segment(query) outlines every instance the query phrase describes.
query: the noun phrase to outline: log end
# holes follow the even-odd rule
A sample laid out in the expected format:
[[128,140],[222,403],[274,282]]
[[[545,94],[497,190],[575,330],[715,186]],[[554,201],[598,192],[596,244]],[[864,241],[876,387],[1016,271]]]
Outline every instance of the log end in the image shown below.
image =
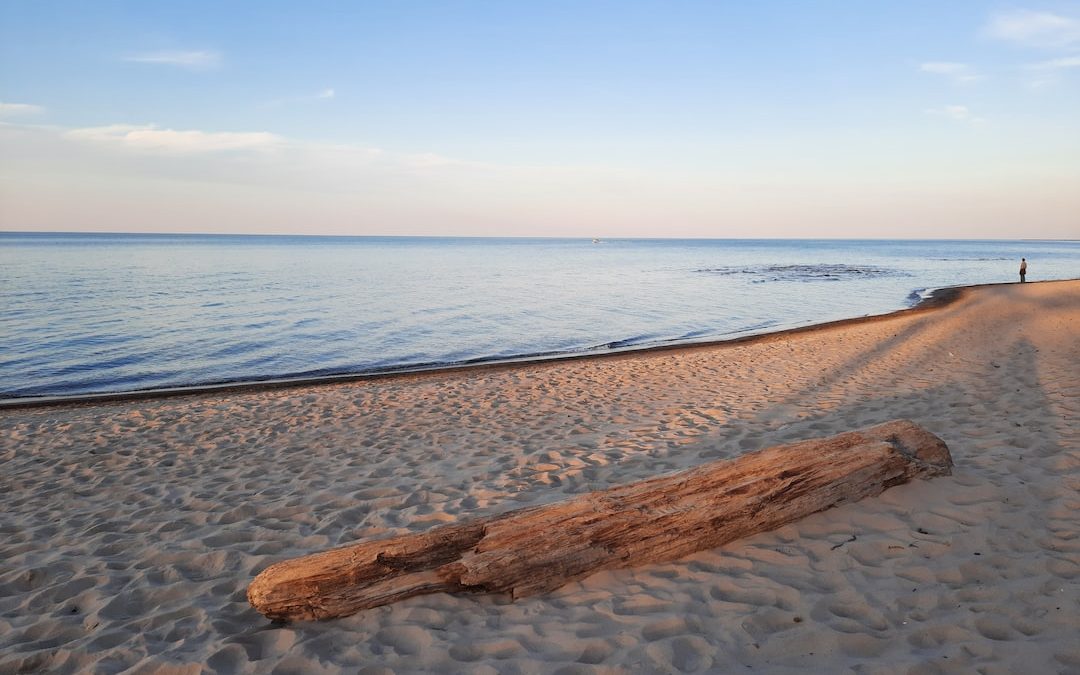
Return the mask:
[[909,458],[920,467],[922,475],[926,478],[943,475],[951,475],[954,464],[946,442],[909,419],[896,419],[862,431],[869,439],[883,441],[889,444],[902,454]]
[[420,594],[461,589],[457,580],[435,573],[438,566],[457,560],[484,536],[485,521],[471,520],[460,523],[438,527],[428,531],[369,541],[279,562],[269,566],[256,576],[247,589],[247,600],[258,612],[278,622],[334,618]]
[[285,622],[299,620],[313,620],[324,618],[317,607],[306,602],[306,598],[295,593],[286,594],[286,597],[281,597],[281,585],[275,577],[272,566],[255,577],[247,589],[247,598],[252,607],[272,621],[277,622]]
[[[271,620],[277,622],[285,622],[331,618],[336,615],[323,606],[327,596],[334,591],[334,583],[326,584],[321,578],[327,576],[327,570],[317,565],[321,558],[325,558],[326,553],[282,561],[268,567],[258,574],[248,587],[247,598],[252,607]],[[316,560],[316,565],[309,564],[310,560]]]

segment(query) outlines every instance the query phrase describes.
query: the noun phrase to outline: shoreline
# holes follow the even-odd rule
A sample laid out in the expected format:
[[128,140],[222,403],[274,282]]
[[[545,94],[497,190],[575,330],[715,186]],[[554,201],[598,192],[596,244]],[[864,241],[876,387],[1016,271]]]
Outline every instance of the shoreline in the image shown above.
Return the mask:
[[[0,418],[0,497],[5,515],[0,530],[0,671],[181,673],[342,672],[580,673],[697,672],[1072,672],[1080,668],[1080,500],[1080,284],[1079,280],[970,288],[931,312],[908,312],[723,345],[304,387],[8,410]],[[952,475],[909,483],[674,562],[601,572],[548,593],[523,599],[462,593],[424,595],[334,621],[274,626],[248,604],[245,591],[255,575],[278,561],[344,545],[541,505],[786,443],[830,436],[900,418],[909,419],[945,441],[955,462]]]
[[[383,370],[323,375],[245,380],[152,389],[64,395],[31,396],[0,399],[0,411],[32,408],[122,402],[149,399],[267,391],[299,387],[322,386],[423,376],[465,373],[474,370],[495,369],[596,358],[600,359],[684,349],[711,348],[757,341],[783,338],[790,335],[823,330],[866,322],[881,320],[900,315],[929,311],[953,303],[970,289],[1006,285],[1013,282],[938,288],[914,305],[884,313],[852,317],[758,333],[751,333],[730,338],[683,341],[578,352],[560,352],[499,358],[480,358],[457,363],[415,367],[405,366]],[[1055,283],[1068,280],[1047,280],[1028,283]]]

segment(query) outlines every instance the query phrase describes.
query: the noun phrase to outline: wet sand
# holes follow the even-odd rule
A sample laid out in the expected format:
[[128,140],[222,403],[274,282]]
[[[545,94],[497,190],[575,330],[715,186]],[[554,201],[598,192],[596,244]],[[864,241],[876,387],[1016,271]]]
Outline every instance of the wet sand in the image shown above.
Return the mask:
[[[1080,281],[982,286],[939,308],[722,345],[294,388],[0,411],[0,673],[24,671],[87,672],[682,672],[762,670],[769,672],[1080,672]],[[514,602],[501,596],[425,595],[336,621],[275,627],[248,606],[244,592],[253,575],[275,561],[373,536],[420,530],[469,516],[551,501],[783,442],[828,435],[901,417],[912,419],[947,441],[956,463],[953,476],[891,488],[880,497],[823,512],[777,530],[672,563],[597,574],[553,593]]]

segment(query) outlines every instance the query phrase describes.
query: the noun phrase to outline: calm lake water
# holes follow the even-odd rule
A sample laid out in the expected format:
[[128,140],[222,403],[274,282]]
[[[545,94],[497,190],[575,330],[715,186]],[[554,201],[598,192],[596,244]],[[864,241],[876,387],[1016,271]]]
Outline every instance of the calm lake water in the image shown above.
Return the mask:
[[0,234],[0,398],[121,391],[237,381],[379,371],[537,355],[552,355],[724,338],[849,317],[888,312],[914,304],[929,289],[953,285],[1016,281],[1020,257],[1029,259],[1029,281],[1080,276],[1080,242],[1002,241],[686,240],[503,239],[156,235]]

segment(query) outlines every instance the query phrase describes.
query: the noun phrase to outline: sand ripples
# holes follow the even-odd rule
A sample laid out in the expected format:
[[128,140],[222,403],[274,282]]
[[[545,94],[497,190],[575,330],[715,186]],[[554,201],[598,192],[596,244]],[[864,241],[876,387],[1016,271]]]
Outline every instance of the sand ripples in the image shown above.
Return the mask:
[[[1080,391],[1080,288],[1074,283],[993,289],[936,312],[741,345],[308,389],[6,412],[0,420],[0,505],[0,671],[246,672],[702,672],[752,668],[779,671],[967,672],[996,667],[1054,672],[1080,668],[1078,493],[1080,446],[1075,425]],[[541,503],[772,444],[863,426],[908,416],[947,440],[957,464],[955,476],[906,486],[677,563],[601,573],[544,596],[515,602],[499,596],[424,596],[334,622],[274,628],[248,606],[243,592],[254,574],[279,559],[380,534],[419,530],[467,516]]]

